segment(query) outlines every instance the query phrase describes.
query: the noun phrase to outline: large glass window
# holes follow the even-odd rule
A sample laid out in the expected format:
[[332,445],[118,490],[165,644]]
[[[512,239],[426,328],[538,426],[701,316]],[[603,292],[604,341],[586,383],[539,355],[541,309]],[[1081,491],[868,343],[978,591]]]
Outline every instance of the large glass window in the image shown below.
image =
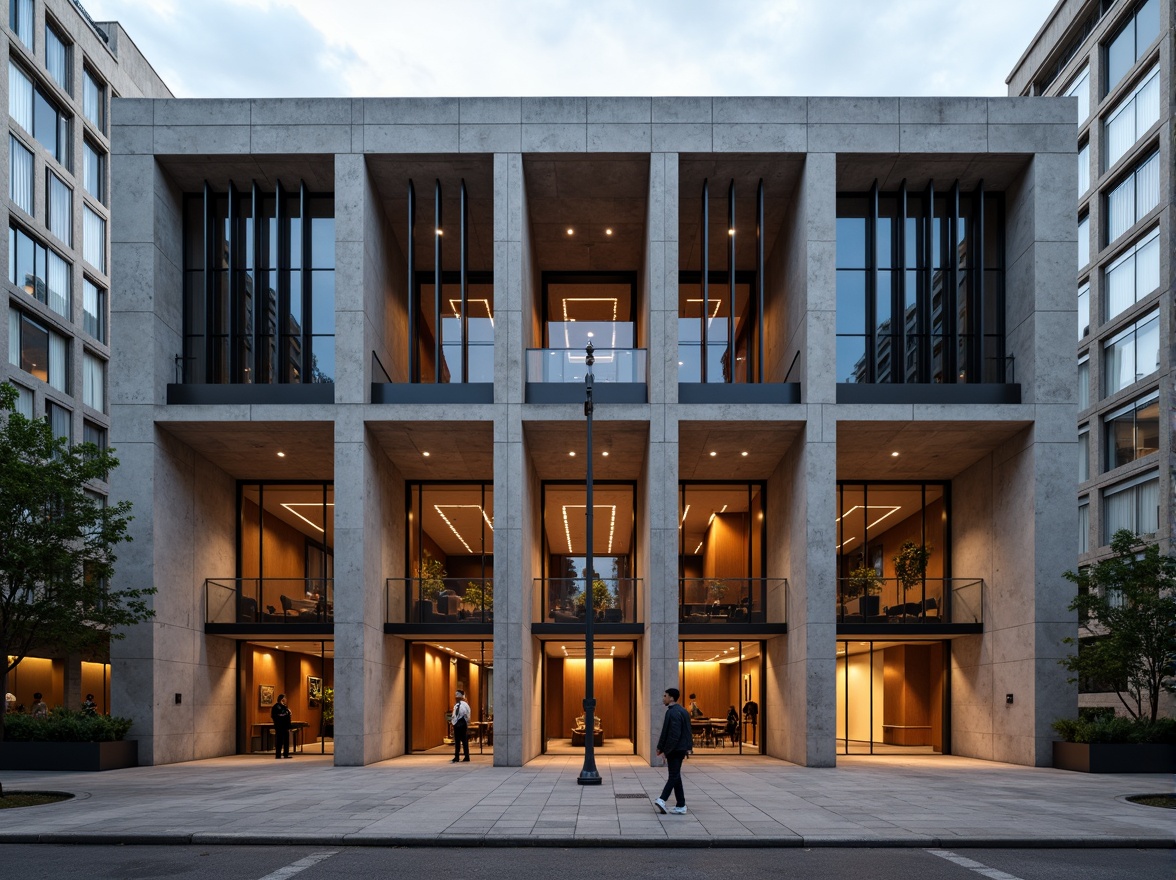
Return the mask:
[[[738,382],[743,383],[755,381],[755,353],[758,343],[755,317],[756,307],[752,302],[754,279],[753,272],[736,272],[733,303],[727,272],[709,272],[705,294],[702,287],[700,272],[679,272],[678,345],[679,364],[678,377],[680,382],[695,383],[703,381],[703,363],[705,359],[706,383]],[[729,353],[732,330],[735,338],[735,356],[733,362]],[[732,313],[736,316],[733,329],[730,324]],[[705,358],[703,353],[705,329]]]
[[680,704],[691,713],[696,758],[708,755],[762,754],[766,729],[772,725],[764,699],[764,651],[762,642],[733,640],[726,641],[679,641],[678,685],[681,691]]
[[335,373],[334,196],[303,192],[253,195],[230,187],[229,192],[191,195],[185,199],[184,312],[185,353],[184,382],[265,384],[333,382]]
[[34,51],[34,5],[33,0],[11,0],[9,24],[11,29],[19,39],[30,51]]
[[586,371],[585,348],[590,341],[595,348],[593,373],[597,382],[645,382],[644,354],[636,349],[636,279],[632,273],[545,273],[543,277],[543,349],[529,354],[527,369],[529,382],[583,382]]
[[762,622],[766,620],[767,584],[764,579],[765,553],[764,486],[759,483],[681,483],[679,489],[679,620],[691,623],[735,623]]
[[1159,407],[1158,392],[1154,392],[1104,416],[1104,430],[1105,469],[1110,470],[1131,462],[1159,450]]
[[410,642],[405,649],[409,692],[410,717],[406,734],[406,751],[452,757],[454,750],[453,732],[450,717],[456,689],[463,690],[471,711],[467,730],[470,752],[475,755],[492,755],[494,742],[494,642],[490,640],[448,639]]
[[1080,269],[1087,265],[1090,261],[1090,231],[1089,216],[1087,215],[1079,218],[1077,228],[1078,268]]
[[1078,155],[1078,192],[1079,196],[1084,195],[1090,187],[1090,152],[1089,143],[1085,143],[1079,146]]
[[73,220],[72,205],[72,189],[54,173],[50,171],[47,174],[47,188],[48,226],[50,231],[61,241],[68,246],[72,246],[72,224]]
[[106,292],[88,279],[83,277],[83,324],[84,330],[100,342],[106,343],[106,323],[105,319],[106,303]]
[[85,260],[104,274],[106,270],[106,220],[88,206],[83,206],[83,255]]
[[1078,292],[1077,302],[1078,324],[1078,339],[1084,338],[1089,334],[1090,326],[1090,288],[1088,283],[1082,285]]
[[[950,510],[946,483],[878,483],[839,483],[838,490],[837,543],[838,622],[850,623],[941,620],[950,589],[950,560],[948,542]],[[910,547],[923,556],[922,570],[912,569],[907,560]]]
[[31,79],[10,62],[10,115],[37,139],[63,167],[70,168],[70,119],[40,87],[33,84]]
[[46,38],[46,68],[50,76],[58,86],[68,93],[72,94],[72,88],[70,62],[70,45],[58,32],[55,27],[47,22],[45,34]]
[[1103,494],[1103,545],[1109,545],[1114,534],[1121,529],[1126,529],[1138,535],[1154,534],[1158,529],[1159,517],[1159,476],[1153,472],[1107,490]]
[[105,386],[106,362],[87,351],[83,355],[83,403],[99,411],[105,411]]
[[30,134],[34,132],[33,115],[33,85],[31,80],[19,66],[9,61],[9,115]]
[[83,184],[85,191],[100,202],[104,202],[105,189],[105,154],[86,140],[83,143]]
[[1087,481],[1090,477],[1090,436],[1088,428],[1083,428],[1079,430],[1078,439],[1078,479],[1080,483]]
[[10,197],[14,204],[27,214],[32,215],[34,210],[33,191],[34,162],[32,153],[14,136],[10,136]]
[[70,264],[56,253],[18,227],[10,225],[9,236],[9,279],[12,284],[23,289],[30,295],[64,317],[69,318],[71,313]]
[[1080,73],[1065,91],[1063,95],[1078,97],[1078,107],[1077,122],[1079,126],[1088,118],[1090,110],[1090,96],[1089,67],[1084,67]]
[[52,401],[46,401],[46,416],[56,438],[62,439],[71,442],[71,425],[72,415],[70,410]]
[[83,80],[83,113],[86,119],[100,131],[104,131],[105,115],[105,85],[87,67],[84,71]]
[[107,432],[105,428],[88,420],[83,420],[83,442],[92,444],[100,449],[107,449]]
[[1159,194],[1159,153],[1155,152],[1138,164],[1134,170],[1106,196],[1107,221],[1107,243],[1111,244],[1158,204]]
[[1090,370],[1089,357],[1087,356],[1079,360],[1078,367],[1078,383],[1077,404],[1079,412],[1090,407]]
[[64,393],[69,394],[68,341],[19,310],[9,308],[9,341],[10,363]]
[[1089,518],[1089,500],[1084,498],[1078,509],[1079,518],[1078,547],[1079,554],[1089,552],[1089,531],[1090,527]]
[[1124,25],[1106,45],[1106,72],[1105,91],[1109,92],[1122,80],[1159,34],[1160,15],[1159,0],[1145,0],[1136,4],[1130,17]]
[[1159,321],[1157,312],[1153,312],[1137,321],[1110,339],[1104,346],[1104,378],[1103,397],[1109,396],[1156,371],[1159,364]]
[[[463,323],[460,272],[443,272],[441,294],[441,383],[493,383],[494,305],[494,287],[491,273],[471,273],[467,279],[465,319]],[[421,350],[422,382],[434,382],[432,365],[435,357],[434,344],[436,302],[432,271],[417,274]],[[468,335],[468,344],[463,345],[463,331]]]
[[1130,149],[1147,130],[1159,120],[1160,110],[1160,82],[1158,66],[1110,112],[1105,121],[1105,168],[1109,168]]
[[408,569],[404,597],[407,604],[407,621],[417,623],[489,622],[493,620],[494,601],[494,557],[493,486],[488,483],[428,483],[409,486],[410,516],[408,530]]
[[1105,320],[1110,320],[1158,288],[1160,281],[1160,259],[1159,230],[1155,229],[1144,237],[1111,263],[1105,270]]
[[842,383],[971,383],[1004,381],[1004,331],[1003,196],[999,193],[960,193],[955,185],[945,194],[931,188],[918,194],[904,192],[838,196],[837,204],[837,382]]

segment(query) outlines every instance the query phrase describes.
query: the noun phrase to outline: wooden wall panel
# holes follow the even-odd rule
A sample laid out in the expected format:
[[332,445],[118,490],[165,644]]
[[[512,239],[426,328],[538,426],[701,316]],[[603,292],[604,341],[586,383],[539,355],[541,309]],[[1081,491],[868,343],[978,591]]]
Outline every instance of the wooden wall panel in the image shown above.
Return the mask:
[[[707,530],[704,543],[703,574],[704,578],[744,578],[748,576],[747,565],[747,547],[746,543],[747,517],[746,513],[721,513],[715,515]],[[726,597],[723,601],[732,601]]]

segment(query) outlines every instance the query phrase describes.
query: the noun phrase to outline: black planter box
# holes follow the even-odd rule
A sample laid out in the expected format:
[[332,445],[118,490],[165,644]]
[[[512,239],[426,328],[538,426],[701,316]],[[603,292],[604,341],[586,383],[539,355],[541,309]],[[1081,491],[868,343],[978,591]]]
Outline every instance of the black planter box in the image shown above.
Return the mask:
[[1053,746],[1053,766],[1057,769],[1094,773],[1176,773],[1176,745],[1143,743],[1112,744],[1098,743],[1093,744],[1060,742],[1054,741]]
[[137,740],[88,743],[34,742],[0,742],[0,770],[35,770],[100,771],[118,769],[138,766]]

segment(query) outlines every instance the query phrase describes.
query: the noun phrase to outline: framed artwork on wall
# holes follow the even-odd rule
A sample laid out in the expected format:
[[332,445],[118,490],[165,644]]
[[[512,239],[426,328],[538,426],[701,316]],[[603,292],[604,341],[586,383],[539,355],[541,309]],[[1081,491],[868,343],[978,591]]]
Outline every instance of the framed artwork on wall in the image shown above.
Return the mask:
[[315,708],[319,706],[321,702],[323,693],[322,679],[314,676],[308,676],[307,679],[308,704],[310,708]]
[[263,685],[259,685],[259,706],[263,708],[273,707],[275,700],[275,687],[272,685]]

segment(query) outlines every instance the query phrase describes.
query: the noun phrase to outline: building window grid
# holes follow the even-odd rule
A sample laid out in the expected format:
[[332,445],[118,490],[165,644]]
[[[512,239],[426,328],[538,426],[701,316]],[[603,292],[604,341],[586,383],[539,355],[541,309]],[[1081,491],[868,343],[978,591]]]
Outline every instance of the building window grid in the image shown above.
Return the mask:
[[1159,154],[1157,150],[1143,160],[1120,182],[1109,191],[1106,197],[1106,241],[1109,246],[1159,204]]
[[1130,71],[1159,34],[1160,13],[1158,0],[1144,0],[1135,4],[1131,14],[1122,26],[1104,44],[1104,95],[1109,94]]
[[1160,78],[1157,66],[1108,114],[1104,124],[1104,170],[1111,168],[1119,159],[1126,155],[1145,133],[1160,119]]
[[10,60],[9,65],[9,115],[48,151],[59,164],[70,169],[70,118],[60,109],[55,100],[34,82],[34,78]]
[[1103,346],[1104,379],[1103,398],[1108,397],[1157,371],[1159,364],[1159,311],[1153,311],[1111,337]]
[[65,394],[69,394],[69,343],[65,338],[18,309],[9,308],[9,362],[32,376],[46,382],[53,388]]
[[1103,297],[1104,303],[1104,320],[1109,321],[1149,295],[1160,287],[1160,261],[1159,228],[1147,233],[1111,262],[1104,271]]
[[1137,535],[1152,535],[1158,530],[1160,493],[1158,473],[1152,472],[1103,491],[1103,545],[1109,545],[1114,533],[1125,528]]
[[9,231],[9,282],[68,320],[71,316],[71,266],[65,259],[21,228],[13,224]]
[[1158,451],[1159,445],[1159,395],[1156,391],[1111,412],[1104,416],[1104,471],[1110,471]]

